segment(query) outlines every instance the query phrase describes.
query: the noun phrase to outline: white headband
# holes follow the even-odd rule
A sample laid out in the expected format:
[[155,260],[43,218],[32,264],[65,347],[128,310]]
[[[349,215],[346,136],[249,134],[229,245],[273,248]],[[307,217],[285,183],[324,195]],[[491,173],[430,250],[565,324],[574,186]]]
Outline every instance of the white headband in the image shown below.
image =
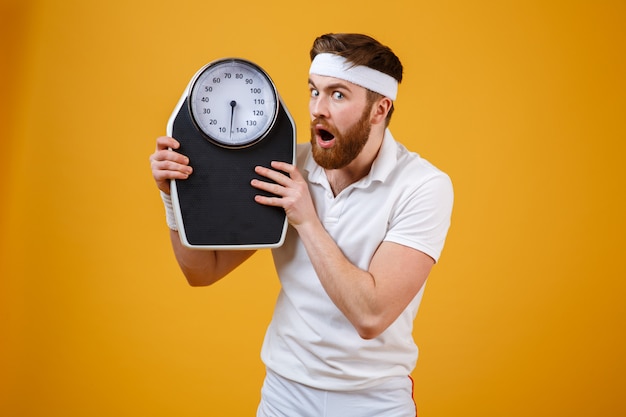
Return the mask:
[[363,87],[387,97],[392,100],[396,100],[398,88],[398,83],[396,79],[384,73],[366,66],[354,66],[343,57],[335,54],[327,53],[321,53],[316,55],[311,64],[309,74],[328,76],[341,79]]

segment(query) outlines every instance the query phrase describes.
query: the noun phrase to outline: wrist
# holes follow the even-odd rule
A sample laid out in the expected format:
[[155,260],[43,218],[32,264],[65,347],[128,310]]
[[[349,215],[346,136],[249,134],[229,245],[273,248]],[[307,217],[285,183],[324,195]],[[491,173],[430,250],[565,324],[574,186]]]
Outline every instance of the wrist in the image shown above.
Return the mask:
[[171,230],[177,231],[178,229],[174,212],[172,200],[171,195],[164,192],[160,191],[162,201],[164,205],[167,225]]

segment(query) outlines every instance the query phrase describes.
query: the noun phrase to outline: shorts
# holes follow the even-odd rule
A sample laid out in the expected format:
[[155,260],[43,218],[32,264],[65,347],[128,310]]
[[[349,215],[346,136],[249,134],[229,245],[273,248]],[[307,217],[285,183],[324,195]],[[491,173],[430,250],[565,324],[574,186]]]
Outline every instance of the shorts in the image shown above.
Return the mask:
[[417,417],[417,411],[413,396],[413,382],[410,376],[393,378],[375,387],[356,391],[326,391],[302,385],[286,379],[268,370],[262,389],[261,401],[257,410],[257,417]]

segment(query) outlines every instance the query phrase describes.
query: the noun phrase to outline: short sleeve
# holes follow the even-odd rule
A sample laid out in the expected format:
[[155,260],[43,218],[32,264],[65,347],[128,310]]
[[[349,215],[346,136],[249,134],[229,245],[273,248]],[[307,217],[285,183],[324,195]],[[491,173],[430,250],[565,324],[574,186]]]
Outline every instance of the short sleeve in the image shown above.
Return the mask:
[[437,262],[441,254],[450,225],[453,202],[453,187],[450,179],[444,172],[440,172],[415,187],[407,187],[397,202],[392,213],[387,234],[384,240],[404,245],[426,253]]

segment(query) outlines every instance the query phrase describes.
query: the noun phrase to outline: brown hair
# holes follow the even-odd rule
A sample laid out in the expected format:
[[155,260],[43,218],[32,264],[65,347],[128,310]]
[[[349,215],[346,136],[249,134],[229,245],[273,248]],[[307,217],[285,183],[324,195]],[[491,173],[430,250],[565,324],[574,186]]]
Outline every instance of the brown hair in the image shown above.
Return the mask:
[[[401,62],[391,49],[369,36],[363,34],[345,33],[327,34],[318,37],[314,42],[310,52],[310,56],[311,62],[319,53],[332,53],[343,57],[355,66],[360,65],[366,66],[384,73],[396,79],[399,83],[402,81],[403,69]],[[368,100],[371,104],[382,95],[368,90]],[[393,104],[387,116],[387,123],[388,125],[394,109]]]

